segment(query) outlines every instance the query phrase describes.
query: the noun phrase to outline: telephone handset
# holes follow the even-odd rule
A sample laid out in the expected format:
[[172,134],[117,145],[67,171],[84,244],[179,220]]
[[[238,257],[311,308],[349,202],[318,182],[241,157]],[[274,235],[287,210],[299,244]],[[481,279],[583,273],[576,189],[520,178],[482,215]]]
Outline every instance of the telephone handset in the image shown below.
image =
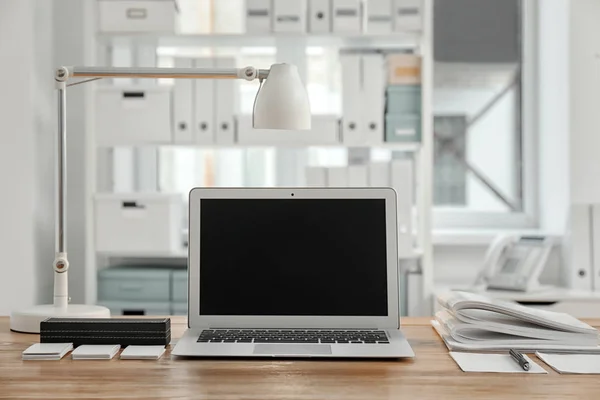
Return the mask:
[[545,236],[500,236],[491,244],[486,254],[484,263],[475,283],[476,286],[484,284],[489,289],[499,289],[521,291],[535,290],[539,285],[538,279],[544,267],[555,242],[553,238]]

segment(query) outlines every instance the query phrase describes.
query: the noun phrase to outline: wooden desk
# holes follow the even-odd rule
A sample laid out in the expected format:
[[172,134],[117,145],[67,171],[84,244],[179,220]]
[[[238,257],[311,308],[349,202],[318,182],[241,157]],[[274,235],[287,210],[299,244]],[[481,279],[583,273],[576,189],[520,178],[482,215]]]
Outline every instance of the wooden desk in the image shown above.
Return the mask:
[[[231,400],[236,399],[358,399],[362,400],[381,399],[528,399],[600,399],[600,376],[559,375],[540,361],[540,365],[549,371],[548,375],[469,374],[461,372],[449,355],[446,348],[430,326],[428,318],[403,318],[404,331],[416,353],[415,360],[389,361],[232,360],[172,360],[168,352],[158,361],[121,361],[116,358],[110,361],[72,361],[69,356],[60,361],[21,361],[21,352],[31,344],[38,341],[38,336],[10,333],[8,318],[0,317],[0,398],[78,399],[105,398],[182,399],[186,398]],[[173,338],[180,338],[186,326],[184,317],[173,317]],[[600,327],[600,320],[591,320],[592,325]]]

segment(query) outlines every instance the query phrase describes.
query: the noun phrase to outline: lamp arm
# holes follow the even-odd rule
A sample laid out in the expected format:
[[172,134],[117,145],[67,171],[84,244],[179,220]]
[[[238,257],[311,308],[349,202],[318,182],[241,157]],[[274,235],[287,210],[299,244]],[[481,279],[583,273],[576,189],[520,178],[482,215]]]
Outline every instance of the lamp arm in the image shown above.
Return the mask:
[[250,81],[256,79],[263,79],[267,78],[270,70],[260,69],[251,66],[243,68],[168,68],[146,67],[92,67],[64,66],[57,69],[55,73],[55,80],[58,82],[66,82],[71,78],[79,77],[84,78],[161,78],[188,79],[242,79]]
[[67,161],[66,152],[66,142],[67,138],[66,125],[66,95],[67,81],[71,78],[91,78],[84,82],[105,78],[163,78],[186,79],[243,79],[249,81],[257,79],[262,80],[268,77],[270,70],[258,69],[254,67],[236,68],[166,68],[122,67],[96,67],[64,66],[55,70],[55,79],[58,92],[58,149],[56,169],[57,184],[56,191],[56,236],[55,259],[53,265],[55,282],[54,283],[54,307],[66,309],[69,301],[68,290],[68,276],[69,262],[67,257],[66,234],[66,197],[66,165]]

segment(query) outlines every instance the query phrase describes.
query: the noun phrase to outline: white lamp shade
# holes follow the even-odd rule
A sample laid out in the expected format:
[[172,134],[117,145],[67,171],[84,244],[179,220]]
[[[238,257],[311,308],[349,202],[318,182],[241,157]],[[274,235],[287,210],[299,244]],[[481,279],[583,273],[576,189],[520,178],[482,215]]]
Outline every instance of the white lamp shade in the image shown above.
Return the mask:
[[289,64],[275,64],[271,66],[269,74],[258,93],[254,106],[253,127],[257,129],[307,130],[311,129],[311,112],[307,92],[299,76],[296,66]]

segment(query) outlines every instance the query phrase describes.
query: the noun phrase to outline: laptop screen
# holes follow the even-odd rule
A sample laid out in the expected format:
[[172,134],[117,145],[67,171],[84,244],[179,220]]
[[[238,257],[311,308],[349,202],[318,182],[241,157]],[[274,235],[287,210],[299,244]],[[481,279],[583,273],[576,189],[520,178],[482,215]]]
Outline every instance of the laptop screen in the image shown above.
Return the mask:
[[201,199],[200,246],[200,315],[281,316],[387,316],[387,268],[385,199]]

